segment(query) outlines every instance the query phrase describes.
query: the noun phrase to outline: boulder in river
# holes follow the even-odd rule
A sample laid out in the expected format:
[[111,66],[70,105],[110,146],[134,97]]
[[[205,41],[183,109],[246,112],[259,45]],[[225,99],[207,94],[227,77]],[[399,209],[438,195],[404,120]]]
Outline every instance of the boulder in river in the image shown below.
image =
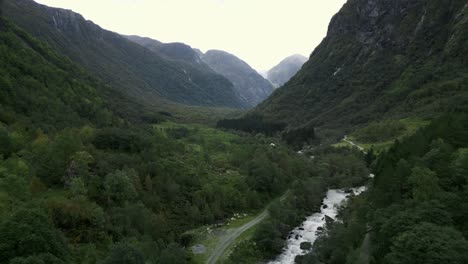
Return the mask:
[[297,240],[299,239],[299,235],[297,233],[295,236],[296,241]]
[[327,215],[325,215],[325,220],[327,224],[329,224],[335,221],[335,220]]
[[302,242],[300,245],[300,249],[305,250],[310,250],[312,248],[312,244],[309,242]]
[[325,204],[321,207],[324,209],[327,209],[328,207],[329,206]]
[[304,228],[302,227],[297,228],[300,230],[304,230]]

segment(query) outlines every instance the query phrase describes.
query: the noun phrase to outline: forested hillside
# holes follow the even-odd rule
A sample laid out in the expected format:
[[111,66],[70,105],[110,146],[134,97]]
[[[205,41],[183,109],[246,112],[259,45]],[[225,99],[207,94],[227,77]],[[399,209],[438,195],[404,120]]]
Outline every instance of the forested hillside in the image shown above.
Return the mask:
[[376,263],[396,264],[417,263],[468,263],[468,228],[466,219],[468,218],[468,115],[464,112],[446,114],[412,136],[396,143],[392,148],[377,159],[372,167],[376,175],[367,194],[354,200],[342,213],[343,222],[338,221],[330,224],[314,247],[314,252],[298,260],[299,263]]
[[261,208],[273,198],[282,194],[291,180],[308,166],[307,162],[279,144],[270,147],[271,139],[230,134],[201,126],[192,126],[163,122],[164,118],[117,94],[110,88],[20,29],[0,18],[0,83],[1,87],[0,108],[0,263],[187,263],[191,258],[182,247],[190,243],[191,236],[183,234],[190,229],[222,220],[240,212],[249,212]]
[[182,63],[169,60],[127,39],[116,33],[105,30],[91,22],[86,20],[80,15],[69,10],[48,7],[38,4],[31,0],[5,0],[2,6],[5,16],[35,37],[47,43],[58,52],[85,68],[95,76],[101,79],[118,91],[131,96],[146,105],[161,108],[171,102],[191,105],[239,108],[246,107],[236,96],[231,83],[221,75]]
[[467,103],[468,64],[466,55],[468,51],[468,6],[466,0],[423,0],[407,1],[403,0],[389,1],[349,0],[330,23],[327,36],[316,49],[302,69],[289,83],[280,89],[255,109],[255,113],[263,116],[271,121],[282,120],[294,127],[307,122],[318,128],[344,129],[384,118],[400,118],[410,116],[433,117],[440,113]]

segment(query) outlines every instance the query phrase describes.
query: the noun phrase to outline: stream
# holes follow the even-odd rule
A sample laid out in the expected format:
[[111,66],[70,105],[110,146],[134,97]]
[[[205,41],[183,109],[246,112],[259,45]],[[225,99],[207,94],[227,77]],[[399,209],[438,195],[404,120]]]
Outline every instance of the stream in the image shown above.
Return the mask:
[[[347,201],[350,193],[347,193],[343,190],[332,189],[328,191],[326,196],[323,201],[321,208],[321,211],[310,216],[298,227],[293,230],[287,241],[287,245],[283,248],[283,253],[277,257],[274,261],[269,262],[269,264],[293,264],[296,256],[304,255],[310,252],[310,250],[302,250],[300,246],[302,242],[309,242],[312,246],[317,238],[317,231],[320,229],[325,227],[326,223],[326,216],[336,219],[340,206]],[[354,194],[359,195],[367,189],[364,185],[363,187],[351,189]]]

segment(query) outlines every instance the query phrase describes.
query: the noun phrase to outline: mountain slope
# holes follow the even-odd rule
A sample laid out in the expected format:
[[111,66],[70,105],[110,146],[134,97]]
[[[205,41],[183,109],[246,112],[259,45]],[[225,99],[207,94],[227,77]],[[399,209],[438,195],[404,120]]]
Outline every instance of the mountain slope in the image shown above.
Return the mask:
[[140,45],[145,47],[161,56],[166,57],[167,59],[184,62],[194,65],[204,67],[207,69],[211,70],[207,65],[203,63],[201,59],[199,54],[193,49],[189,46],[183,43],[163,43],[157,40],[149,38],[137,36],[131,35],[133,36],[124,36],[128,39]]
[[64,57],[58,55],[47,46],[39,42],[12,24],[0,18],[0,57],[2,62],[0,66],[0,128],[4,124],[8,125],[16,123],[20,126],[32,127],[36,126],[47,132],[59,128],[80,126],[86,124],[92,123],[97,126],[105,126],[123,122],[123,119],[130,120],[136,120],[150,116],[157,117],[143,107],[117,92],[91,76]]
[[292,127],[306,123],[321,128],[347,128],[383,118],[415,115],[429,117],[467,103],[468,61],[466,55],[468,51],[468,5],[466,0],[422,1],[349,0],[335,17],[331,20],[327,36],[312,54],[310,59],[296,76],[285,86],[279,89],[254,111],[259,114],[269,119],[286,121]]
[[221,106],[239,108],[245,106],[236,98],[231,84],[219,75],[209,74],[194,67],[165,59],[143,47],[134,43],[115,33],[103,29],[89,21],[85,20],[82,16],[71,11],[43,6],[35,3],[31,0],[8,0],[3,3],[4,15],[39,39],[46,42],[63,55],[78,63],[114,87],[148,104],[160,104],[167,101],[171,101],[184,104],[207,106]]
[[223,75],[233,83],[237,95],[251,106],[255,106],[269,96],[273,90],[273,86],[253,69],[245,62],[233,55],[223,51],[215,50],[209,50],[202,56],[202,60],[217,72]]
[[301,55],[297,54],[288,57],[283,60],[277,65],[268,71],[267,78],[275,87],[279,87],[284,85],[288,81],[300,70],[302,65],[309,59]]

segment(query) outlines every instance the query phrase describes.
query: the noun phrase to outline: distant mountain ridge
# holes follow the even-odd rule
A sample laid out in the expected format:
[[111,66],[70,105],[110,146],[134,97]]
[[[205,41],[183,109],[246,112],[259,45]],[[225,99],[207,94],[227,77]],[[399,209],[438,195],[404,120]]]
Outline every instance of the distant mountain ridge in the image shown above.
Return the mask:
[[135,36],[125,36],[130,40],[141,45],[162,56],[168,59],[191,64],[191,65],[208,71],[212,71],[225,77],[232,83],[237,96],[242,102],[252,108],[265,99],[272,93],[273,89],[272,85],[247,64],[236,56],[223,51],[213,50],[207,51],[206,54],[183,43],[164,43],[150,38]]
[[308,58],[299,54],[295,54],[284,59],[277,65],[271,69],[267,73],[267,78],[276,88],[284,85],[288,81],[300,70],[302,66],[308,59]]
[[182,61],[192,64],[198,65],[202,65],[203,63],[198,52],[187,44],[175,42],[173,43],[163,43],[159,41],[149,38],[133,35],[129,36],[123,36],[130,40],[145,47],[154,52],[166,58],[171,60]]
[[[59,52],[84,67],[92,73],[119,91],[123,92],[149,105],[159,105],[172,102],[189,105],[243,108],[248,105],[238,99],[231,83],[224,77],[212,71],[207,71],[183,62],[170,60],[115,33],[103,29],[91,22],[86,20],[80,15],[71,11],[57,8],[52,8],[38,4],[31,0],[5,0],[3,6],[4,15],[18,25],[40,40],[45,41]],[[170,48],[165,53],[171,53]]]
[[273,92],[274,88],[270,82],[262,77],[260,74],[244,61],[234,55],[224,51],[216,50],[209,50],[201,57],[204,62],[217,72],[229,79],[233,84],[238,96],[248,103],[249,105],[254,106],[261,102],[265,99]]

